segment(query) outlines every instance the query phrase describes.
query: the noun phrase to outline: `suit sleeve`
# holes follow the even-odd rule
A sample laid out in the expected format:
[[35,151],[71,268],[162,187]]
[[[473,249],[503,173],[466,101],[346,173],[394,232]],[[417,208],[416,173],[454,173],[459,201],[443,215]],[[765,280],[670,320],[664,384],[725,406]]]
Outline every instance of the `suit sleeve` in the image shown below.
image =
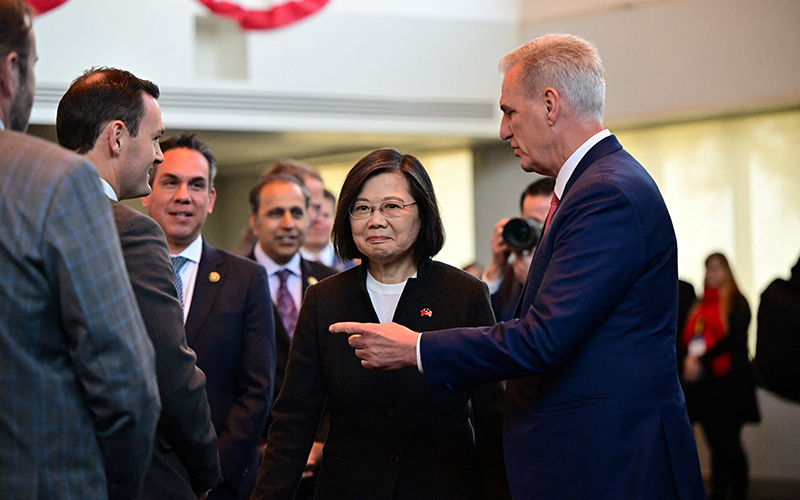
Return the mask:
[[493,380],[507,380],[552,370],[573,354],[611,314],[635,281],[644,265],[646,239],[635,207],[631,199],[616,185],[598,182],[571,194],[571,202],[561,208],[560,223],[550,227],[553,249],[538,290],[524,290],[533,296],[520,318],[499,324],[492,328],[448,330],[444,335],[421,335],[421,358],[427,381],[435,394],[447,393],[451,388]]
[[237,385],[238,397],[232,406],[225,420],[218,444],[223,477],[238,489],[248,472],[254,473],[257,471],[246,471],[247,461],[242,457],[248,457],[258,440],[266,421],[272,402],[276,361],[274,319],[266,271],[259,265],[257,271],[251,274],[244,310],[241,353]]
[[85,164],[57,187],[47,214],[45,241],[45,261],[57,285],[66,338],[75,372],[83,391],[83,396],[92,416],[97,440],[103,455],[110,499],[134,499],[139,492],[151,455],[159,408],[153,350],[127,278],[113,221],[94,169]]
[[285,380],[279,396],[272,409],[273,422],[269,429],[266,450],[262,460],[256,485],[250,500],[292,500],[299,483],[319,426],[325,400],[316,319],[316,287],[312,286],[307,289],[291,345]]
[[[119,232],[126,264],[135,295],[156,353],[156,368],[162,408],[159,429],[174,450],[189,474],[192,487],[196,492],[211,489],[219,483],[220,471],[216,435],[210,419],[210,412],[205,391],[205,376],[196,366],[196,355],[188,348],[183,327],[183,313],[176,294],[166,241],[158,224],[147,216],[129,218],[123,223],[117,218]],[[121,210],[122,206],[116,206],[115,211]]]

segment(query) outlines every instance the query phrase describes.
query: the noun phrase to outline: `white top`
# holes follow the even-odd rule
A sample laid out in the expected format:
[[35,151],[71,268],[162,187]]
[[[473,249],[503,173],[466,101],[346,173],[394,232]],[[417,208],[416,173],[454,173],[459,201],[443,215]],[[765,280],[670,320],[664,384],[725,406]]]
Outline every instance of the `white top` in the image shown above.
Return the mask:
[[299,312],[302,300],[302,280],[301,257],[298,251],[285,266],[281,266],[274,262],[263,250],[260,244],[256,243],[254,251],[254,255],[258,263],[265,267],[267,272],[270,290],[273,303],[277,306],[277,295],[280,284],[280,279],[276,274],[283,269],[287,269],[292,272],[287,278],[287,287]]
[[199,263],[202,253],[203,240],[201,235],[197,235],[199,236],[187,247],[177,255],[170,254],[171,257],[180,256],[186,258],[187,262],[183,265],[179,273],[181,279],[183,291],[184,319],[185,324],[191,305],[199,267]]
[[[555,193],[559,200],[562,199],[564,190],[572,174],[580,161],[591,148],[603,139],[611,135],[609,129],[606,129],[594,135],[581,145],[567,160],[560,170],[556,178]],[[420,372],[424,374],[420,351],[421,338],[422,334],[420,334],[417,339],[416,348],[417,366]]]
[[[386,284],[378,281],[367,271],[366,285],[371,301],[379,320],[379,323],[386,323],[392,321],[399,301],[408,280],[395,284]],[[412,277],[416,277],[418,273],[414,273]]]

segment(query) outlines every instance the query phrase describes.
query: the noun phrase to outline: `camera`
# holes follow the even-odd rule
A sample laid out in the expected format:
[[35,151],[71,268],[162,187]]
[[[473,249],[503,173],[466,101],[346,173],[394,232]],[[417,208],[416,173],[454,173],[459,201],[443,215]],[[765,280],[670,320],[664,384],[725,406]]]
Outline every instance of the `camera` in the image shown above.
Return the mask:
[[510,249],[521,252],[532,250],[538,242],[542,231],[542,226],[538,221],[527,218],[512,218],[505,225],[502,233],[503,241]]

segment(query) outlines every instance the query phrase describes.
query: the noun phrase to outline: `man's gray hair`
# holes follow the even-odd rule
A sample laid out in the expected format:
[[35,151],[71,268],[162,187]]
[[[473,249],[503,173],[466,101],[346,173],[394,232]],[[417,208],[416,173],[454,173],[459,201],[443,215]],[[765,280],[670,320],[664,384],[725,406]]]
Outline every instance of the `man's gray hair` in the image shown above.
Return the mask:
[[602,122],[604,109],[605,85],[603,65],[595,45],[579,37],[563,34],[549,34],[537,38],[521,46],[499,60],[499,70],[504,73],[518,63],[523,64],[520,80],[529,96],[539,95],[545,88],[552,87],[564,98],[575,115],[580,120],[590,122]]

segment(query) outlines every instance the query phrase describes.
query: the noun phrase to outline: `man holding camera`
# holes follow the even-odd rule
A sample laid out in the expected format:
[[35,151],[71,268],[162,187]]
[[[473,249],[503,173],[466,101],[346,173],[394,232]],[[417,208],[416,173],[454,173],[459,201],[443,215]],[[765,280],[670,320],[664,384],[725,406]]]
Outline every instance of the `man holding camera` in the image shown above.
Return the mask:
[[[511,219],[505,218],[496,223],[491,239],[492,263],[484,272],[482,278],[488,285],[491,296],[491,302],[497,322],[512,319],[528,273],[535,244],[538,239],[538,231],[532,245],[515,245],[516,241],[507,241],[508,237],[504,238],[504,229]],[[539,230],[542,227],[547,217],[555,185],[555,178],[543,177],[529,185],[522,194],[520,200],[520,218],[532,220]]]

